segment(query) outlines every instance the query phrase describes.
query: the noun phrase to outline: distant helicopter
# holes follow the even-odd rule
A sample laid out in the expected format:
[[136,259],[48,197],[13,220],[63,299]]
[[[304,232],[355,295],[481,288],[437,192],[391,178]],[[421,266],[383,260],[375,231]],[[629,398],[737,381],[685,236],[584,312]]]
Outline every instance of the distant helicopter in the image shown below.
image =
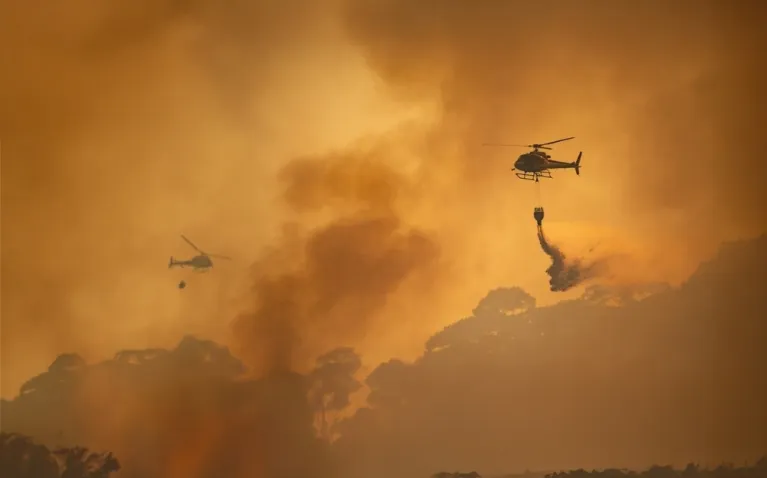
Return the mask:
[[528,147],[533,148],[533,151],[520,155],[514,164],[512,171],[519,171],[515,173],[519,179],[539,181],[539,178],[552,178],[550,171],[552,169],[575,169],[576,174],[580,175],[580,163],[583,152],[579,152],[578,156],[575,162],[570,163],[552,160],[550,155],[549,155],[539,149],[552,150],[547,146],[557,143],[574,139],[574,136],[545,143],[528,145],[502,144],[485,143],[484,146],[507,146]]
[[[196,271],[201,272],[205,272],[210,269],[213,265],[212,257],[222,259],[231,260],[231,258],[226,256],[205,253],[187,238],[183,235],[180,237],[200,254],[188,260],[175,260],[171,255],[169,263],[169,269],[174,266],[183,267],[191,267]],[[184,287],[180,285],[180,289]]]

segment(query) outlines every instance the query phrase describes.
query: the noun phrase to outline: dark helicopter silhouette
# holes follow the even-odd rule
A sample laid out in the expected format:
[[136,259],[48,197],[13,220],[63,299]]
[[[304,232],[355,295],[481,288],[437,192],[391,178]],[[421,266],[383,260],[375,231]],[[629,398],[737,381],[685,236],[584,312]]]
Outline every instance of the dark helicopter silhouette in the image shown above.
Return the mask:
[[578,156],[575,162],[565,162],[553,160],[550,155],[541,150],[552,150],[547,146],[557,143],[574,139],[574,136],[545,143],[526,145],[505,144],[491,143],[485,143],[484,146],[504,146],[527,147],[533,148],[533,151],[520,155],[514,164],[512,171],[518,171],[515,173],[520,179],[529,180],[533,180],[538,182],[539,178],[552,178],[550,171],[552,169],[575,169],[576,174],[580,175],[580,163],[583,152],[579,152]]
[[[181,234],[181,238],[188,243],[191,247],[195,249],[199,254],[187,260],[175,260],[171,255],[169,263],[169,269],[175,266],[182,267],[192,267],[195,271],[204,272],[210,269],[213,265],[212,257],[222,259],[231,260],[231,258],[226,256],[205,253],[187,238]],[[185,287],[180,284],[179,285],[180,288]]]

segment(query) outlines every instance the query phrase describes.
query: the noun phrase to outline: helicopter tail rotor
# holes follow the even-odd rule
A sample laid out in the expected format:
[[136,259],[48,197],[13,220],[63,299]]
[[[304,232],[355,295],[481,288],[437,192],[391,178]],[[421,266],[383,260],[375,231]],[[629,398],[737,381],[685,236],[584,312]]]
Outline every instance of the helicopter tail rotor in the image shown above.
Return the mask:
[[582,156],[582,152],[579,152],[577,159],[574,164],[574,168],[576,173],[576,175],[580,175],[580,164]]

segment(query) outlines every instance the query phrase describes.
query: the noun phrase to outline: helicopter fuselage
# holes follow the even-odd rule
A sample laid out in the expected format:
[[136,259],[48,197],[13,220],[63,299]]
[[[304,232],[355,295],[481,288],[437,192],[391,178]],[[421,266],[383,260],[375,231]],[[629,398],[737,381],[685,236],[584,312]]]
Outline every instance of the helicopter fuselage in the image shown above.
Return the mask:
[[517,160],[514,164],[514,169],[527,173],[539,173],[549,169],[554,169],[573,168],[575,164],[552,160],[550,156],[544,152],[540,151],[533,151],[519,156]]
[[205,255],[199,255],[187,260],[176,261],[172,257],[169,266],[170,267],[176,266],[181,267],[192,267],[196,269],[207,269],[213,266],[212,261],[209,256]]

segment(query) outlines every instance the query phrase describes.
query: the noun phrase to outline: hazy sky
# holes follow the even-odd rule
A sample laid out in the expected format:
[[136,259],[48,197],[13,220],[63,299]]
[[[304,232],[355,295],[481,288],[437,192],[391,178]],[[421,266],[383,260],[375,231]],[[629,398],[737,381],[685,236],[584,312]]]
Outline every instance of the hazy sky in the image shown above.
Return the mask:
[[[610,281],[636,283],[654,280],[681,281],[720,241],[764,231],[763,126],[765,120],[764,63],[763,6],[737,2],[697,1],[623,3],[607,2],[313,1],[142,1],[43,3],[0,1],[0,135],[2,151],[2,396],[13,396],[23,380],[47,366],[61,351],[78,351],[91,360],[109,356],[119,349],[174,345],[184,333],[197,333],[231,345],[254,366],[266,362],[259,344],[290,341],[289,357],[267,356],[298,368],[317,352],[341,343],[358,346],[370,361],[417,354],[427,336],[469,310],[489,288],[518,284],[547,304],[566,296],[547,292],[547,257],[539,251],[532,214],[537,201],[535,185],[517,180],[509,170],[519,151],[482,148],[482,142],[530,143],[577,136],[553,151],[554,158],[569,161],[584,151],[581,177],[564,170],[540,185],[548,235],[565,250],[611,257]],[[166,268],[168,256],[183,257],[192,252],[178,237],[185,234],[204,249],[234,257],[204,276]],[[174,286],[183,277],[190,284],[183,292]],[[285,302],[296,308],[282,317]]]

